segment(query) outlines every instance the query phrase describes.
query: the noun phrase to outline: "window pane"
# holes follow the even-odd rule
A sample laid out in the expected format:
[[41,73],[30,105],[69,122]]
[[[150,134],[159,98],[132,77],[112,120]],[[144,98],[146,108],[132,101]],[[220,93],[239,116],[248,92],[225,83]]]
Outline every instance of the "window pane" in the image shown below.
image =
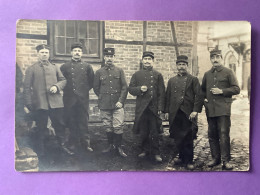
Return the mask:
[[64,30],[65,24],[65,22],[63,21],[56,21],[55,24],[56,35],[59,36],[64,36],[65,34]]
[[79,38],[87,38],[87,22],[83,21],[82,21],[78,22],[79,27],[78,25],[79,33]]
[[56,50],[57,54],[64,54],[65,52],[65,38],[63,37],[57,37],[56,40]]
[[88,31],[89,35],[88,33],[88,38],[98,38],[98,23],[94,21],[89,21],[88,24],[88,29],[89,27]]
[[75,31],[75,21],[66,21],[66,36],[69,37],[75,37],[76,32]]
[[89,53],[88,48],[88,43],[86,39],[79,39],[79,42],[81,42],[83,46],[83,54],[88,54]]
[[89,54],[91,54],[94,55],[92,54],[98,55],[99,41],[96,39],[89,39]]
[[71,52],[71,45],[76,42],[76,39],[74,38],[67,38],[66,41],[66,54],[70,54]]

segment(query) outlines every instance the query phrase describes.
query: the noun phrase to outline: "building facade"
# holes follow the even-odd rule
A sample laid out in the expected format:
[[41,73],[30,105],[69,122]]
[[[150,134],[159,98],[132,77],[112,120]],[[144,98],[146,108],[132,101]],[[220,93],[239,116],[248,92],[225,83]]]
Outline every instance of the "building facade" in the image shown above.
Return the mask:
[[[31,65],[37,61],[37,54],[35,47],[40,44],[47,44],[51,46],[51,51],[50,60],[56,64],[61,65],[70,59],[70,46],[73,42],[78,41],[82,42],[85,47],[83,49],[83,60],[91,64],[95,71],[101,67],[103,63],[103,47],[111,47],[115,48],[115,65],[124,69],[128,84],[131,77],[140,67],[140,63],[143,51],[152,51],[155,55],[155,59],[154,68],[163,74],[166,85],[170,77],[176,74],[176,55],[187,55],[190,61],[189,70],[193,75],[197,76],[199,72],[197,60],[197,34],[198,22],[172,21],[57,21],[35,20],[19,20],[17,23],[17,37],[16,60],[23,72]],[[126,121],[132,122],[134,118],[135,98],[128,93],[125,109],[126,113]],[[92,90],[90,96],[90,121],[99,121],[99,111],[97,107],[97,98]]]

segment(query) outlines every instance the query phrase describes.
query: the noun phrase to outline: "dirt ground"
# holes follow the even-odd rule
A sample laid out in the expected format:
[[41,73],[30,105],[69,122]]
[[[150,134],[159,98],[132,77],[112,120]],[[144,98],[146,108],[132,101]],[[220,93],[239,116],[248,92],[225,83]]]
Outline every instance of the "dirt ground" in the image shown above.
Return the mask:
[[[101,124],[90,124],[90,128],[92,141],[92,146],[95,152],[87,152],[80,148],[75,155],[70,156],[50,147],[48,157],[39,160],[39,171],[187,171],[185,167],[176,166],[171,163],[172,158],[176,155],[176,149],[173,139],[169,138],[168,127],[164,127],[164,133],[160,135],[160,149],[163,162],[161,163],[156,163],[152,157],[148,157],[141,159],[136,156],[142,151],[139,147],[140,144],[138,135],[134,135],[131,130],[133,124],[130,123],[125,125],[123,140],[123,149],[128,156],[124,158],[118,155],[119,154],[115,151],[105,154],[101,152],[107,145],[105,132],[102,128]],[[249,108],[248,99],[244,97],[237,97],[232,106],[232,112],[231,121],[232,125],[230,134],[231,138],[231,162],[234,166],[233,171],[247,171],[249,168]],[[197,168],[193,171],[222,171],[222,166],[220,165],[213,168],[209,168],[205,165],[211,158],[207,134],[207,122],[204,110],[198,117],[198,136],[196,140],[194,140],[194,162]],[[30,138],[22,138],[24,143],[30,142]]]

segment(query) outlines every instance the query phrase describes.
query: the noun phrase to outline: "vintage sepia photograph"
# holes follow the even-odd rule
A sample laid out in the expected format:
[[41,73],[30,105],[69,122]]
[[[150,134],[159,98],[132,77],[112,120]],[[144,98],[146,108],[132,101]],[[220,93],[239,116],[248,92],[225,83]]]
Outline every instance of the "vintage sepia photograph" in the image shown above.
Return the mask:
[[16,30],[16,78],[15,113],[15,169],[20,172],[75,171],[239,171],[249,171],[250,167],[250,104],[251,82],[251,24],[246,21],[100,21],[78,20],[28,20],[22,19],[17,21]]

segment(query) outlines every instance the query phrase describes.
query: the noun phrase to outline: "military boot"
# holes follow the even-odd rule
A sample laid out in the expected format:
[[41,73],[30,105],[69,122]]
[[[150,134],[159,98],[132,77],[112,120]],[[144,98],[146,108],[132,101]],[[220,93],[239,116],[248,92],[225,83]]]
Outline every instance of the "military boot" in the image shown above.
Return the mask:
[[83,138],[85,139],[81,139],[81,144],[83,145],[84,149],[90,152],[93,152],[93,150],[90,145],[90,139],[88,138]]
[[107,132],[106,135],[107,133],[108,147],[106,148],[101,152],[106,153],[107,153],[114,149],[113,143],[114,137],[112,132]]
[[127,157],[127,156],[123,150],[122,147],[122,134],[114,134],[115,138],[115,144],[118,151],[119,155],[123,157]]
[[63,136],[62,138],[59,138],[58,140],[60,144],[61,149],[66,153],[70,155],[73,155],[75,153],[73,151],[69,149],[66,145],[66,140]]
[[223,169],[228,170],[232,170],[233,168],[232,163],[231,165],[228,161],[224,161],[223,164]]
[[219,165],[221,163],[220,159],[214,159],[212,160],[208,163],[207,164],[208,167],[213,167]]

